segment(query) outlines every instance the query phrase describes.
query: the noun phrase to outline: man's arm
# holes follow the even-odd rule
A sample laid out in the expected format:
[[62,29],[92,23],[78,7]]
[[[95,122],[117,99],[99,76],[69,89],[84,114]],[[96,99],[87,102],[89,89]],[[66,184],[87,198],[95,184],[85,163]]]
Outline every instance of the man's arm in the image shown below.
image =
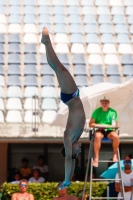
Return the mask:
[[14,193],[11,198],[11,200],[17,200],[16,195],[16,193]]
[[[91,118],[90,122],[89,123],[89,127],[93,128],[97,127],[102,128],[115,128],[113,127],[115,126],[102,124],[97,124],[95,123],[95,119]],[[116,122],[116,126],[115,127],[119,127],[118,126],[118,122]]]
[[34,197],[31,193],[30,196],[30,200],[34,200]]
[[[115,182],[115,188],[116,192],[121,192],[120,183],[119,182]],[[125,192],[129,192],[132,191],[132,186],[124,186],[124,190]]]

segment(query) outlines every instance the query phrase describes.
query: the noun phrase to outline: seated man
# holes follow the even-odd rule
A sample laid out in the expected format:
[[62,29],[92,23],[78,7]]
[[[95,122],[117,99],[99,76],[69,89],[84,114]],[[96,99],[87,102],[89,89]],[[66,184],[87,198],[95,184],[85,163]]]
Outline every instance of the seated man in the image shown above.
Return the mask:
[[94,167],[98,167],[99,153],[100,148],[101,144],[101,139],[104,137],[106,137],[112,140],[113,142],[113,160],[114,162],[118,161],[117,155],[117,151],[119,144],[119,139],[118,135],[115,131],[114,127],[118,127],[118,121],[117,112],[113,109],[109,107],[110,102],[108,98],[104,97],[100,99],[101,107],[97,108],[93,113],[91,119],[89,123],[89,127],[99,127],[97,131],[95,132],[94,145],[94,158],[93,165]]

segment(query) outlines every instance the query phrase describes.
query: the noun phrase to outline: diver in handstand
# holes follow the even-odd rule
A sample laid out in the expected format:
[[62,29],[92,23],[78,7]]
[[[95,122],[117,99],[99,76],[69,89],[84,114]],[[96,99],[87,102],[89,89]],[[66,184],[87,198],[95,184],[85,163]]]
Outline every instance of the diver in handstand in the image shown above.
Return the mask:
[[42,31],[42,36],[41,43],[45,44],[46,50],[46,54],[48,63],[53,70],[55,71],[61,90],[61,100],[68,106],[69,112],[65,131],[64,132],[64,149],[61,150],[62,154],[64,154],[65,158],[65,179],[63,183],[61,184],[61,188],[67,187],[67,186],[71,185],[71,181],[75,166],[75,159],[77,156],[81,151],[81,143],[77,142],[80,137],[83,131],[85,123],[85,114],[83,106],[79,96],[79,90],[76,85],[74,80],[69,72],[63,65],[59,60],[52,46],[47,28],[44,27]]

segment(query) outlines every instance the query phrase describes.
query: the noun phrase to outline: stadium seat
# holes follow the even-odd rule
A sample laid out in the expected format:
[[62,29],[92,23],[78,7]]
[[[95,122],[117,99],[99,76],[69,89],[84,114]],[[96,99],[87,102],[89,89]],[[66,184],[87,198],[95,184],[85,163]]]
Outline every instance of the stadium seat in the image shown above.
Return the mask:
[[22,110],[22,106],[20,98],[8,98],[7,100],[6,109],[9,110]]
[[23,12],[24,16],[26,14],[31,14],[35,15],[36,14],[35,7],[33,6],[24,6],[24,11]]
[[36,76],[30,75],[29,75],[25,77],[24,84],[25,87],[29,86],[33,86],[38,87],[38,84]]
[[108,1],[106,0],[96,0],[95,3],[96,6],[108,6]]
[[71,14],[70,16],[69,14],[68,23],[71,24],[80,24],[81,22],[80,16],[76,14]]
[[48,65],[44,64],[46,65],[42,65],[40,73],[41,73],[41,76],[46,75],[52,75],[53,76],[55,74],[53,69]]
[[56,115],[56,111],[52,110],[47,110],[43,112],[42,119],[43,124],[44,123],[48,123],[48,124],[52,122]]
[[90,1],[86,0],[81,0],[81,6],[93,6],[93,0],[88,0]]
[[117,65],[108,65],[106,71],[107,76],[113,76],[118,75],[119,77],[120,73]]
[[24,64],[37,64],[37,62],[35,54],[32,54],[28,53],[30,54],[25,54],[24,60]]
[[4,70],[2,65],[0,63],[0,75],[4,75]]
[[118,44],[124,43],[122,44],[126,43],[124,44],[129,44],[130,42],[128,34],[118,34],[116,40]]
[[8,86],[7,93],[7,97],[10,98],[22,98],[22,89],[21,91],[20,87],[16,86],[10,86],[9,88]]
[[91,65],[99,65],[97,64],[102,65],[102,59],[100,55],[98,54],[90,54],[88,59],[88,63]]
[[99,43],[99,38],[97,34],[92,34],[94,33],[90,34],[87,34],[86,37],[86,43]]
[[0,24],[0,33],[6,33],[7,31],[6,25],[4,24]]
[[54,98],[45,98],[46,99],[43,99],[41,108],[43,109],[41,110],[57,110],[57,106],[56,102]]
[[4,58],[2,54],[0,54],[0,64],[5,64]]
[[0,34],[0,43],[3,43],[4,45],[5,41],[5,36],[2,34]]
[[84,6],[82,9],[82,15],[95,15],[95,12],[94,7],[90,6]]
[[28,14],[24,15],[23,23],[24,22],[26,24],[35,24],[36,23],[36,19],[35,15],[31,14]]
[[24,97],[27,98],[32,98],[34,95],[39,96],[38,88],[34,86],[27,86],[26,88],[25,86]]
[[133,6],[133,1],[131,0],[124,0],[124,6]]
[[98,34],[97,26],[93,24],[88,24],[84,26],[84,29],[85,33],[97,33]]
[[61,63],[66,64],[70,64],[69,59],[67,54],[59,54],[57,55],[59,60],[60,60]]
[[36,100],[32,98],[26,98],[24,104],[24,110],[32,110],[36,108],[37,109],[39,109],[39,103],[37,98]]
[[48,64],[46,56],[46,54],[43,54],[41,55],[40,64]]
[[4,87],[5,85],[4,76],[0,75],[0,86]]
[[8,77],[7,85],[8,87],[11,86],[20,86],[21,88],[21,84],[19,76],[13,75]]
[[129,32],[131,33],[129,34],[133,34],[133,25],[131,25],[130,28]]
[[75,65],[76,64],[82,65],[80,64],[86,65],[85,59],[83,54],[77,54],[73,55],[72,63]]
[[[65,15],[65,11],[63,6],[54,6],[53,9],[53,14],[56,15]],[[47,12],[47,14],[48,14],[48,13]]]
[[11,65],[9,65],[8,68],[8,73],[7,71],[8,75],[21,75],[20,68],[18,64],[17,65],[15,64]]
[[0,98],[5,98],[5,94],[4,90],[2,86],[0,86]]
[[74,68],[74,74],[75,76],[82,75],[80,76],[84,75],[87,76],[87,72],[86,67],[85,65],[75,65]]
[[96,24],[96,20],[94,15],[85,15],[83,19],[83,23],[86,24]]
[[0,3],[0,7],[2,5],[6,6],[6,0],[1,0]]
[[98,7],[97,8],[97,15],[110,15],[110,12],[108,7],[104,6],[100,6]]
[[90,68],[90,75],[93,76],[99,76],[99,75],[103,76],[104,74],[103,75],[103,70],[101,65],[92,65]]
[[133,11],[133,6],[128,6],[126,9],[126,15],[132,15],[133,14],[132,9]]
[[67,33],[67,29],[65,24],[55,24],[54,27],[54,31],[55,35],[57,33]]
[[0,6],[0,14],[6,14],[6,9],[5,8],[7,7],[3,6]]
[[45,5],[50,6],[50,0],[38,0],[38,5],[40,6]]
[[131,15],[129,15],[128,18],[128,24],[133,24],[133,14]]
[[11,54],[9,53],[16,54],[16,53],[19,54],[21,53],[20,46],[18,43],[12,43],[8,45],[8,53]]
[[46,54],[46,50],[45,45],[44,46],[41,42],[40,46],[39,51],[41,54]]
[[121,82],[120,76],[109,76],[108,82],[118,84],[122,83]]
[[64,6],[64,1],[62,0],[53,0],[52,4],[55,5],[60,5]]
[[20,8],[22,7],[19,6],[13,5],[15,6],[10,6],[9,9],[9,14],[19,14],[20,16],[21,12]]
[[55,84],[53,76],[42,76],[41,86],[43,87],[46,86],[50,86],[55,87]]
[[116,24],[126,24],[126,21],[123,15],[114,15],[113,19],[113,23]]
[[55,41],[54,39],[55,43],[68,43],[68,38],[67,34],[59,33],[55,35]]
[[19,24],[9,24],[8,31],[8,33],[22,33],[21,25]]
[[5,110],[4,105],[3,99],[1,97],[0,100],[0,110],[4,111]]
[[102,24],[101,26],[100,24],[100,29],[99,30],[101,34],[105,34],[109,33],[112,34],[113,33],[112,28],[112,26],[108,24]]
[[[39,6],[38,11],[38,15],[44,14],[48,14],[49,15],[50,14],[50,10],[49,6]],[[53,13],[54,15],[54,10]]]
[[10,110],[7,112],[6,121],[8,123],[22,123],[22,119],[21,112],[16,110]]
[[117,53],[116,48],[117,47],[113,44],[105,44],[104,43],[102,52],[106,54],[110,53],[111,55],[111,53],[114,54],[112,53],[116,54]]
[[51,15],[46,14],[42,14],[39,16],[38,23],[41,23],[46,24],[44,23],[49,24],[51,23],[50,16]]
[[117,24],[115,27],[115,33],[117,34],[121,33],[124,34],[124,33],[128,34],[128,31],[126,25]]
[[85,49],[83,44],[79,43],[74,43],[73,45],[72,43],[71,52],[71,53],[76,54],[84,54],[85,53]]
[[89,85],[87,76],[79,76],[81,75],[77,76],[76,75],[75,80],[77,87],[81,87],[85,86],[88,87]]
[[6,24],[7,22],[6,16],[4,14],[0,14],[0,24]]
[[42,88],[41,97],[44,98],[57,98],[56,91],[54,87],[51,87],[47,86],[49,87],[44,87]]
[[2,111],[0,111],[0,123],[4,123],[4,116]]
[[9,18],[9,24],[21,24],[21,16],[18,14],[11,14]]
[[121,64],[124,65],[133,65],[133,56],[130,54],[125,54],[121,56]]
[[20,35],[18,34],[9,34],[8,41],[8,43],[21,43],[20,39]]
[[69,6],[67,10],[68,15],[80,15],[79,9],[78,6]]
[[25,66],[24,71],[24,75],[38,75],[37,68],[36,70],[36,65],[30,64],[26,65]]
[[21,62],[19,54],[11,53],[10,55],[9,53],[8,60],[8,64],[21,64]]
[[119,44],[118,50],[119,54],[132,54],[133,53],[132,48],[130,44]]
[[119,65],[119,61],[117,56],[113,54],[106,54],[104,59],[104,63],[108,65],[115,65],[113,64]]
[[70,34],[75,33],[82,33],[82,28],[80,24],[70,24],[69,26],[69,30]]
[[74,33],[76,34],[71,34],[70,39],[70,43],[83,43],[83,39],[81,34],[78,34]]
[[126,76],[125,82],[126,81],[133,79],[133,76]]
[[0,54],[4,54],[5,53],[4,44],[0,43]]
[[123,71],[123,75],[126,76],[131,76],[132,75],[133,77],[133,65],[124,65]]
[[25,44],[24,48],[24,52],[25,54],[29,53],[36,54],[37,53],[36,49],[36,45],[34,44]]
[[112,6],[111,13],[113,15],[124,15],[124,11],[122,7],[118,6],[114,6],[113,8]]
[[108,15],[99,15],[98,20],[99,25],[102,24],[111,24],[110,16]]
[[35,0],[27,0],[29,1],[25,0],[23,2],[24,7],[25,6],[29,6],[27,5],[32,6],[30,5],[35,6]]
[[72,5],[78,6],[79,4],[78,0],[72,0],[74,1],[68,0],[66,2],[67,7],[68,6],[74,6]]
[[91,43],[93,44],[88,44],[87,49],[87,53],[91,54],[92,53],[96,53],[101,54],[100,44],[99,46],[99,44],[95,44]]
[[33,115],[33,111],[29,110],[27,111],[25,111],[24,120],[25,123],[32,123],[30,124],[37,122],[35,123],[40,123],[40,116],[38,115],[34,116],[36,115]]
[[114,43],[114,38],[112,34],[102,34],[101,38],[101,42],[104,44],[105,44],[108,43],[106,44],[113,43]]
[[91,85],[93,85],[104,82],[104,77],[102,76],[92,76]]
[[56,14],[58,15],[55,15],[53,20],[54,24],[66,24],[66,19],[64,15]]
[[55,52],[58,53],[64,53],[62,54],[67,53],[65,54],[69,53],[69,49],[67,44],[63,43],[59,43],[57,44],[56,44],[55,48]]
[[37,45],[37,38],[35,34],[33,33],[26,33],[24,36],[23,41],[24,39],[24,43],[36,43]]
[[112,0],[110,0],[109,5],[112,6],[122,6],[122,4],[121,0],[116,0],[118,1]]
[[23,30],[24,33],[36,33],[37,35],[37,32],[38,34],[37,29],[35,24],[25,24]]

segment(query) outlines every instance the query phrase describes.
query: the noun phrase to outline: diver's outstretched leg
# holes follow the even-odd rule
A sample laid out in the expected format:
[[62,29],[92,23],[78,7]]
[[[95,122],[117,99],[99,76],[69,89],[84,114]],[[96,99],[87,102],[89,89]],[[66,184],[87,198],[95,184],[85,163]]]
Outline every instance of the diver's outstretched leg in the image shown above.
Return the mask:
[[42,32],[42,36],[41,43],[43,43],[45,45],[46,49],[46,54],[48,62],[48,63],[55,72],[57,76],[58,81],[61,88],[61,90],[63,93],[70,94],[76,91],[77,89],[75,82],[72,77],[68,70],[67,70],[59,60],[52,46],[49,35],[47,28],[44,27]]

